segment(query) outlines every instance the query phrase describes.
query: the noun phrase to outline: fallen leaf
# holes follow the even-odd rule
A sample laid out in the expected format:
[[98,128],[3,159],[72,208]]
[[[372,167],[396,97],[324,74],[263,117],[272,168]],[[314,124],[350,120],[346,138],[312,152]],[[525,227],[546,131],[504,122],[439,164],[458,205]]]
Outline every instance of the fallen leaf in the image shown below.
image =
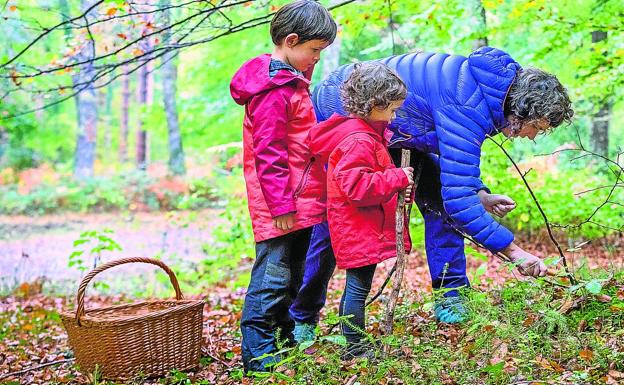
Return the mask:
[[591,361],[592,360],[594,355],[592,350],[586,349],[584,349],[579,352],[579,355],[583,360],[587,361]]

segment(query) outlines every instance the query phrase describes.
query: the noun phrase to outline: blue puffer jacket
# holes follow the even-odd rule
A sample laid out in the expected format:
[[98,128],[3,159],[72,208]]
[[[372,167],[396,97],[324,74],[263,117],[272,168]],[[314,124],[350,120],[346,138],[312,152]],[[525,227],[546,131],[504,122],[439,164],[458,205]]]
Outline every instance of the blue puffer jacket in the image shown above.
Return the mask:
[[[507,124],[503,111],[504,100],[517,71],[522,67],[506,53],[496,48],[484,47],[472,53],[469,57],[436,53],[417,53],[395,56],[380,60],[398,73],[407,86],[408,96],[390,127],[394,133],[392,145],[413,148],[421,152],[438,154],[441,172],[442,196],[445,210],[464,231],[493,252],[501,251],[513,241],[513,234],[489,215],[481,204],[476,192],[485,188],[480,178],[480,159],[481,147],[487,135],[494,135]],[[345,115],[339,95],[339,87],[353,69],[353,64],[340,67],[315,89],[312,97],[319,122],[325,120],[335,112]]]

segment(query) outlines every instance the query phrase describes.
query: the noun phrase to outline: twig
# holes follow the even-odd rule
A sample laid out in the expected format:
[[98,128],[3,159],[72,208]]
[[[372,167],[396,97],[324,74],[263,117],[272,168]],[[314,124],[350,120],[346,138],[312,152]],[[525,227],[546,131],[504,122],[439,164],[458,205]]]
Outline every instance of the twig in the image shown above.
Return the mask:
[[15,372],[11,372],[1,375],[0,376],[0,380],[7,378],[20,376],[23,374],[50,366],[66,363],[73,361],[74,361],[74,358],[68,358],[70,359],[66,359],[50,362],[36,366],[28,368]]
[[573,285],[577,283],[577,281],[570,271],[568,267],[567,260],[560,245],[554,236],[552,232],[551,226],[549,221],[546,215],[532,189],[528,183],[522,172],[517,164],[502,144],[499,143],[490,136],[488,134],[488,138],[498,146],[503,152],[511,162],[519,174],[543,218],[547,231],[552,242],[556,247],[558,251],[561,258],[564,269],[570,281]]
[[397,267],[397,264],[395,263],[390,271],[387,276],[385,280],[375,295],[368,300],[364,306],[368,306],[374,302],[383,292],[383,291],[389,282],[391,278],[395,272]]
[[212,354],[209,351],[206,347],[202,346],[201,351],[201,353],[205,356],[209,357],[214,360],[229,368],[231,367],[231,364],[228,363],[219,358],[219,357]]

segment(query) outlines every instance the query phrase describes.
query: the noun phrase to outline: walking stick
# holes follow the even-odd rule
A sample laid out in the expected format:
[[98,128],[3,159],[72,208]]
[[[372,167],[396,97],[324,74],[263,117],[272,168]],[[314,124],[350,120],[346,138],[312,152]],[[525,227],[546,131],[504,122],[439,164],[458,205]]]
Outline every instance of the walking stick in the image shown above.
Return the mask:
[[[383,328],[386,335],[391,335],[393,328],[394,314],[402,282],[405,265],[405,246],[403,237],[405,224],[405,191],[399,191],[398,202],[396,212],[396,229],[397,255],[397,259],[395,267],[395,273],[393,281],[393,287],[388,300]],[[402,149],[401,154],[401,168],[408,167],[410,163],[410,150],[406,149]],[[414,183],[414,190],[416,186],[417,177],[415,172],[414,177]],[[408,213],[412,209],[408,208]]]

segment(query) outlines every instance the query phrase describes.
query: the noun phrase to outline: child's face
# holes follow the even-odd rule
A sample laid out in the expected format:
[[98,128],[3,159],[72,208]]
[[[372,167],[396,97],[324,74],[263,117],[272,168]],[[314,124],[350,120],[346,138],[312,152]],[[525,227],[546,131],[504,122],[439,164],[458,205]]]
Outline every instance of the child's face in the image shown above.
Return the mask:
[[329,46],[329,42],[317,39],[308,41],[298,45],[298,36],[295,34],[291,34],[284,39],[283,48],[286,60],[289,64],[299,71],[304,72],[308,70],[320,60],[320,54],[322,50]]
[[373,108],[368,118],[373,121],[382,121],[391,122],[395,117],[396,111],[400,108],[404,101],[405,100],[399,100],[395,101],[392,101],[387,108],[373,107]]

